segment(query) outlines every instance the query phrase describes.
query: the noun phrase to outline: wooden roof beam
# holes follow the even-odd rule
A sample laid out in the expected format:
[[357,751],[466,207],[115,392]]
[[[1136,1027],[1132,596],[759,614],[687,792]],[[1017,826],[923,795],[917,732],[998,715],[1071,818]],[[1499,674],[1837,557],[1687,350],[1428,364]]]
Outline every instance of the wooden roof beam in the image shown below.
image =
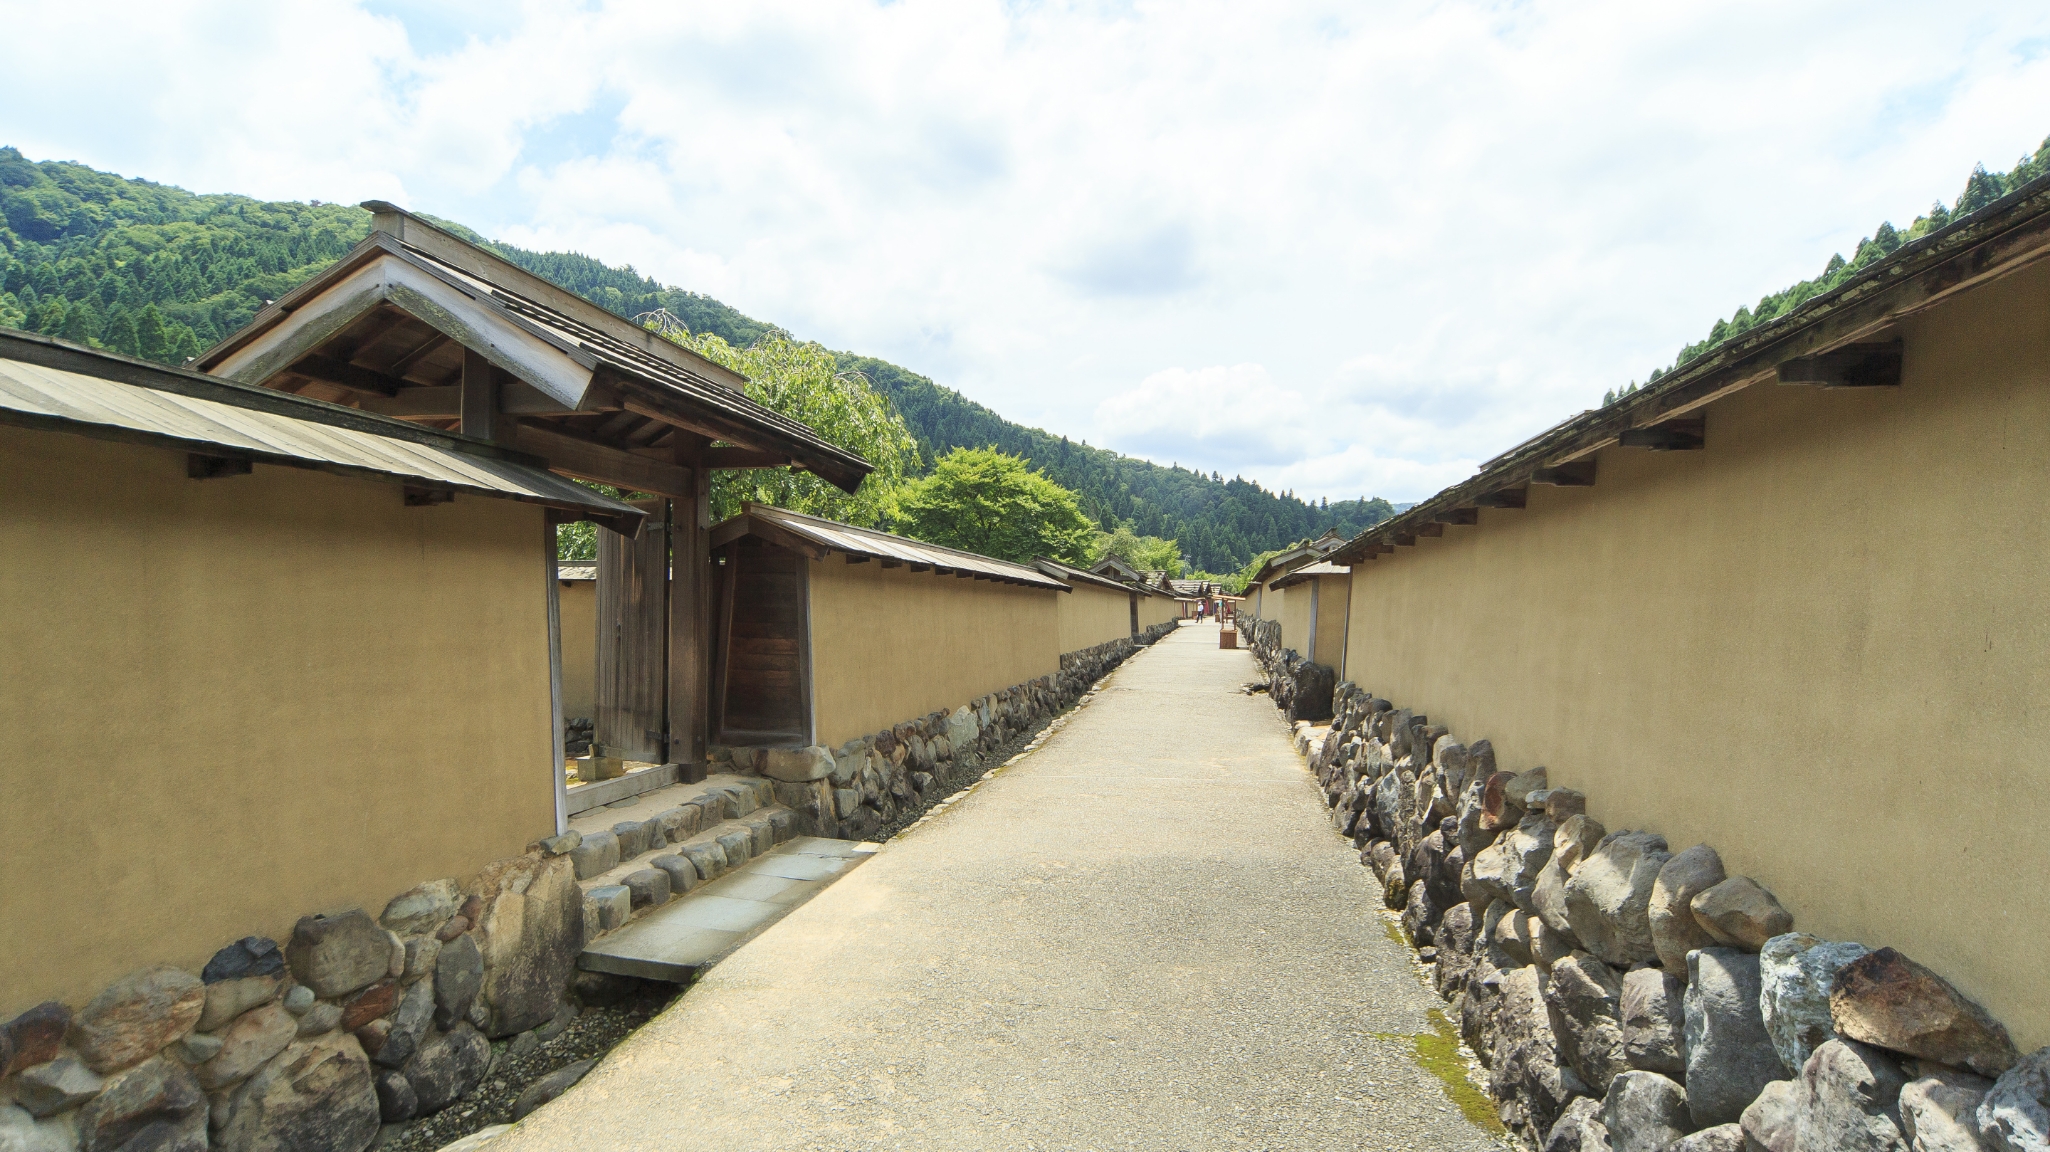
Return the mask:
[[1531,476],[1531,483],[1561,487],[1586,487],[1594,485],[1596,478],[1596,461],[1590,458],[1538,469]]
[[312,379],[341,386],[359,392],[387,397],[394,397],[407,385],[398,377],[358,366],[333,357],[315,354],[302,357],[286,370]]
[[1627,447],[1641,447],[1656,451],[1678,451],[1701,450],[1705,445],[1705,420],[1702,416],[1669,420],[1643,427],[1623,430],[1618,434],[1618,444]]
[[1478,496],[1475,502],[1478,507],[1507,509],[1524,509],[1527,505],[1527,488],[1521,486],[1501,489]]
[[1435,519],[1439,524],[1458,525],[1474,525],[1478,523],[1478,506],[1460,506],[1437,513]]
[[1831,388],[1896,387],[1901,383],[1903,342],[1897,338],[1890,341],[1849,344],[1818,355],[1790,359],[1777,366],[1778,383],[1786,385],[1807,385]]

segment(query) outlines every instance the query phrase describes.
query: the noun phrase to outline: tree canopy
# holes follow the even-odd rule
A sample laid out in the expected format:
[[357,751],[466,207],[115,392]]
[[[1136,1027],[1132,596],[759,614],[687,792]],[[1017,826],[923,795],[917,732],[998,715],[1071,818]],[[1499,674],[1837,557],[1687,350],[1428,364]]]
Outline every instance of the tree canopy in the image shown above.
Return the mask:
[[1112,532],[1095,534],[1092,561],[1099,561],[1107,556],[1114,556],[1141,571],[1165,571],[1170,578],[1180,578],[1184,575],[1185,565],[1176,540],[1137,535],[1128,525],[1121,524]]
[[925,541],[1019,563],[1042,557],[1073,564],[1087,564],[1091,558],[1094,529],[1081,511],[1077,495],[1030,468],[1024,459],[991,448],[975,449],[956,448],[936,462],[930,474],[904,486],[897,495],[892,520],[898,531]]

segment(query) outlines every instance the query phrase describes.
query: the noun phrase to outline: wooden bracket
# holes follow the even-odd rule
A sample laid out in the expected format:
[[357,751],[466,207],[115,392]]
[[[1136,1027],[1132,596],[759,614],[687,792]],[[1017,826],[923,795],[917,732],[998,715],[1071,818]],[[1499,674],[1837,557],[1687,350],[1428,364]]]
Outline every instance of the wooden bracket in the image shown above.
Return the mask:
[[1898,337],[1892,341],[1850,344],[1819,355],[1788,360],[1778,365],[1778,383],[1788,385],[1808,385],[1829,388],[1896,387],[1901,383],[1903,343]]
[[1417,536],[1413,533],[1399,533],[1393,536],[1393,543],[1398,546],[1413,546],[1416,542]]
[[252,461],[242,457],[226,457],[192,453],[187,455],[187,477],[194,479],[208,479],[250,474],[253,470]]
[[394,398],[407,383],[397,377],[354,365],[337,358],[315,354],[302,357],[291,365],[287,371],[363,393]]
[[1531,477],[1531,483],[1564,487],[1585,487],[1594,485],[1596,474],[1595,459],[1589,458],[1536,470]]
[[1435,521],[1416,526],[1415,534],[1420,537],[1428,537],[1437,538],[1443,536],[1444,525]]
[[1527,489],[1523,487],[1501,489],[1478,497],[1476,503],[1478,507],[1509,509],[1524,509],[1527,505]]
[[1438,513],[1435,518],[1440,524],[1459,525],[1474,525],[1478,523],[1478,507],[1472,506],[1454,508]]
[[864,555],[852,553],[846,553],[843,558],[847,564],[852,565],[866,563],[870,561],[871,557]]
[[1700,450],[1705,446],[1705,422],[1702,417],[1674,419],[1643,427],[1624,430],[1619,434],[1618,441],[1622,446],[1647,448],[1653,451],[1677,451]]
[[405,485],[404,490],[404,504],[409,507],[423,507],[452,503],[455,497],[453,490],[411,485]]

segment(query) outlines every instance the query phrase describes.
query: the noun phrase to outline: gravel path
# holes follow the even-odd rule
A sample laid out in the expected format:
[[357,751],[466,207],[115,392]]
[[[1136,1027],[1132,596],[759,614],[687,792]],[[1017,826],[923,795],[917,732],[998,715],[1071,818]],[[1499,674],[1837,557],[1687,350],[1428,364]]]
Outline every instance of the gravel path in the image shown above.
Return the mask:
[[549,1149],[1274,1149],[1493,1149],[1500,1145],[1466,1118],[1416,1056],[1438,1001],[1417,981],[1408,951],[1385,933],[1372,877],[1338,839],[1270,701],[1237,691],[1256,672],[1247,653],[1217,650],[1215,626],[1187,627],[1135,658],[1038,750],[894,841],[867,863],[710,971],[671,1007],[625,1040],[576,1088],[493,1143],[491,1152]]

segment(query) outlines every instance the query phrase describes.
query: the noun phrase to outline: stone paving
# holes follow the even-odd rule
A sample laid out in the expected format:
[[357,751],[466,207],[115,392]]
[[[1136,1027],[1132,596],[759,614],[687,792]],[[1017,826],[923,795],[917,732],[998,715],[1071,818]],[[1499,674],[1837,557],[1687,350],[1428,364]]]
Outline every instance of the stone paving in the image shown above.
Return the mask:
[[491,1143],[491,1152],[549,1149],[1346,1149],[1478,1149],[1499,1147],[1416,1061],[1416,1034],[1432,1035],[1438,1000],[1417,980],[1409,953],[1376,917],[1375,879],[1330,827],[1323,803],[1269,701],[1236,691],[1256,670],[1247,652],[1218,650],[1215,625],[1188,626],[1128,663],[1044,745],[892,842],[867,863],[714,966],[676,1004],[620,1046],[576,1088]]

